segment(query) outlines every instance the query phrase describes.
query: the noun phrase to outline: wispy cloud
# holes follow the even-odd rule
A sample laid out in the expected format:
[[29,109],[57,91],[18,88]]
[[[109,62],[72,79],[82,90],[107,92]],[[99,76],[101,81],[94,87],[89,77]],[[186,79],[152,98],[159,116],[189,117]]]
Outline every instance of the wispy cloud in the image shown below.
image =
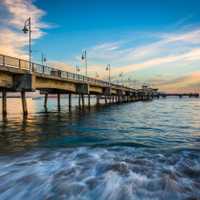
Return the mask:
[[[146,33],[148,40],[144,41],[142,45],[134,44],[131,40],[115,42],[107,43],[100,44],[95,46],[88,49],[89,58],[91,61],[91,63],[99,62],[105,66],[107,62],[112,64],[112,74],[115,75],[120,74],[118,73],[123,72],[128,74],[138,72],[145,69],[152,68],[161,68],[167,65],[174,66],[173,72],[178,74],[178,70],[181,70],[181,67],[176,67],[177,65],[185,67],[188,62],[188,67],[194,64],[193,62],[200,60],[200,28],[197,27],[191,30],[186,30],[184,29],[168,33],[159,32],[161,33]],[[149,40],[149,35],[153,38]]]
[[156,81],[152,80],[154,83],[154,87],[158,87],[161,89],[159,90],[174,92],[196,92],[200,93],[200,71],[198,71],[187,75],[179,77],[180,78],[172,79],[167,81],[161,80]]
[[50,26],[42,21],[41,18],[45,15],[44,11],[36,7],[31,0],[1,0],[0,3],[0,7],[3,7],[4,9],[5,14],[0,17],[3,17],[0,22],[1,29],[0,30],[0,53],[7,54],[14,56],[16,56],[25,57],[24,48],[27,44],[28,38],[24,36],[21,30],[23,27],[24,21],[29,17],[31,17],[32,21],[32,36],[33,40],[34,40],[38,39],[44,35],[44,32],[41,30]]
[[[189,90],[192,88],[191,80],[195,78],[195,84],[199,85],[198,83],[200,76],[194,75],[199,70],[200,52],[200,28],[198,27],[186,26],[172,31],[166,32],[137,33],[132,36],[134,37],[143,38],[143,41],[132,40],[130,36],[124,40],[114,41],[98,44],[92,47],[88,48],[88,53],[89,67],[91,71],[96,71],[102,78],[106,78],[107,76],[105,69],[106,64],[110,63],[112,67],[111,73],[114,79],[119,79],[119,75],[122,71],[125,80],[129,78],[138,82],[148,82],[154,85],[159,86],[166,90],[168,89],[175,90],[175,88],[180,89],[184,87]],[[179,24],[185,23],[188,18],[182,20]],[[161,81],[154,79],[159,76],[163,80]],[[176,88],[177,80],[181,83]],[[142,73],[144,74],[142,77],[137,79]],[[168,80],[170,83],[165,84]],[[175,81],[173,85],[171,81]],[[94,65],[95,62],[99,65]],[[146,72],[146,71],[148,71],[148,76]]]

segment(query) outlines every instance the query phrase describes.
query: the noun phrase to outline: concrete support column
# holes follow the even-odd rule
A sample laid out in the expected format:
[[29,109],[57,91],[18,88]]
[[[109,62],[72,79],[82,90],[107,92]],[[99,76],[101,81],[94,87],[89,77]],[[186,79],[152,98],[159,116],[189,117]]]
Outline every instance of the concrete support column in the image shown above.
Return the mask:
[[84,94],[81,95],[82,101],[82,105],[84,108],[85,104],[84,99]]
[[103,97],[105,98],[105,104],[107,104],[107,96]]
[[21,95],[22,105],[23,115],[27,115],[28,114],[27,105],[25,93],[25,91],[21,91]]
[[120,103],[120,96],[117,96],[117,103]]
[[79,108],[81,107],[81,95],[79,94],[78,100]]
[[120,102],[123,103],[124,101],[124,96],[120,96]]
[[131,102],[135,101],[134,100],[134,96],[131,96],[130,99]]
[[98,95],[96,95],[96,104],[99,105],[100,103],[100,96]]
[[118,96],[118,103],[121,103],[121,96]]
[[69,100],[68,98],[69,102],[68,103],[69,109],[70,111],[71,109],[71,105],[72,107],[71,102],[71,93],[69,93],[68,96]]
[[44,102],[44,107],[47,108],[48,95],[48,93],[45,93]]
[[90,94],[88,94],[88,105],[90,108]]
[[109,98],[109,102],[111,105],[112,101],[112,96],[110,94]]
[[2,115],[5,116],[7,115],[7,100],[6,93],[6,89],[3,89],[2,92]]
[[60,97],[60,93],[58,93],[57,96],[57,106],[59,112],[61,110]]

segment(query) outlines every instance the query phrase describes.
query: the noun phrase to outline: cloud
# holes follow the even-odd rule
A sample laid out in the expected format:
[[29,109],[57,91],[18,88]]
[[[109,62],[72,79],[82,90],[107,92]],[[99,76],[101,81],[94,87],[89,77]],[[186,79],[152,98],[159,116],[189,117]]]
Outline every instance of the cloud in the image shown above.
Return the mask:
[[[130,36],[123,40],[101,43],[87,49],[88,52],[89,68],[101,75],[105,80],[107,76],[105,69],[106,64],[110,63],[112,68],[111,73],[113,80],[119,79],[119,74],[123,72],[123,79],[126,80],[131,79],[138,83],[148,82],[157,86],[159,86],[163,89],[168,90],[176,90],[174,89],[183,90],[185,89],[190,90],[195,89],[199,84],[198,82],[200,77],[194,74],[199,71],[200,51],[200,27],[186,26],[169,32],[141,33],[133,34],[135,38],[139,38],[138,41],[132,40]],[[195,84],[191,83],[195,76]],[[162,81],[157,80],[155,79],[161,77]],[[93,63],[98,63],[98,65],[93,65]],[[166,84],[167,80],[171,83]],[[163,84],[163,80],[165,83],[165,87]],[[178,85],[177,81],[181,81]],[[174,80],[175,84],[172,84]]]
[[200,71],[195,71],[197,72],[194,72],[185,76],[180,77],[175,79],[172,79],[168,81],[159,80],[155,81],[155,83],[152,79],[152,83],[154,82],[154,87],[159,87],[160,89],[160,90],[172,92],[195,92],[200,93]]
[[0,17],[4,17],[0,22],[0,53],[9,55],[14,56],[26,57],[26,52],[25,54],[24,48],[27,44],[28,40],[28,36],[26,36],[22,33],[21,28],[22,30],[25,20],[29,17],[31,17],[32,25],[32,36],[33,42],[38,39],[42,37],[45,33],[41,30],[50,26],[49,25],[41,21],[41,18],[45,15],[44,11],[36,7],[31,0],[1,0],[0,5],[3,9],[5,13]]
[[61,70],[70,72],[75,73],[76,68],[69,64],[62,62],[50,60],[50,61],[47,62],[48,66],[52,67],[56,69],[60,69]]
[[[91,65],[93,66],[88,68],[88,72],[89,76],[94,77],[100,79],[107,79],[107,74],[109,73],[105,71],[107,70],[101,70],[104,69],[102,65],[97,65],[97,64],[95,65]],[[47,62],[48,66],[65,71],[72,72],[72,73],[76,73],[76,66],[71,65],[64,62],[54,61],[51,60]],[[85,75],[85,66],[83,65],[82,65],[78,66],[78,67],[80,71],[78,73],[82,75]]]
[[[189,30],[184,28],[181,29],[168,32],[142,33],[138,33],[134,35],[134,37],[143,38],[143,41],[141,42],[136,41],[129,38],[125,38],[125,40],[115,41],[100,44],[93,46],[95,47],[88,48],[88,57],[91,63],[99,63],[104,66],[108,63],[110,63],[112,67],[112,74],[117,76],[118,74],[122,72],[125,74],[130,75],[130,73],[136,73],[144,70],[145,69],[160,69],[166,67],[166,63],[170,66],[174,66],[173,72],[178,74],[180,70],[188,64],[188,68],[195,65],[197,69],[196,61],[200,60],[200,30],[199,26],[194,28]],[[104,70],[103,66],[102,72]]]

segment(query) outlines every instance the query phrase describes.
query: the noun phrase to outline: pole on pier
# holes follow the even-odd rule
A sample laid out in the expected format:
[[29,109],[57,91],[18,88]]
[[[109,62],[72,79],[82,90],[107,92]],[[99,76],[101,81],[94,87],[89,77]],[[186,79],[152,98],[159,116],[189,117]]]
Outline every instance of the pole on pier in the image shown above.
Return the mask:
[[90,94],[88,94],[88,107],[90,107]]
[[23,115],[26,116],[28,114],[27,105],[25,93],[25,91],[21,91],[21,95],[22,105]]
[[59,112],[61,110],[60,99],[60,93],[58,93],[57,96],[57,106]]
[[45,93],[44,102],[44,107],[46,110],[47,106],[48,96],[48,93]]
[[71,105],[72,107],[71,102],[72,104],[71,99],[71,93],[68,94],[69,100],[69,111],[71,111]]
[[2,92],[2,112],[3,116],[6,116],[7,114],[7,100],[6,93],[6,89],[3,89]]

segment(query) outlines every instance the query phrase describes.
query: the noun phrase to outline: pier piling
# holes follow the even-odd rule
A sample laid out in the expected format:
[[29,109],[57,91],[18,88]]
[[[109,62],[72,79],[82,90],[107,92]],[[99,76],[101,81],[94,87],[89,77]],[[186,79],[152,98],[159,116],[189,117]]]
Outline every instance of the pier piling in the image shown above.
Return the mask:
[[105,98],[105,104],[107,104],[107,96],[103,97]]
[[98,95],[96,95],[96,104],[99,105],[100,103],[100,96]]
[[69,93],[68,96],[69,100],[68,98],[69,102],[69,110],[71,110],[71,105],[72,107],[71,102],[72,104],[71,98],[72,100],[71,95],[71,93]]
[[80,109],[81,106],[81,97],[79,93],[78,98],[78,103]]
[[59,112],[61,110],[60,99],[60,93],[58,93],[57,96],[57,106]]
[[2,112],[3,116],[6,116],[7,114],[7,100],[6,93],[6,89],[3,89],[2,92]]
[[22,105],[23,114],[24,116],[28,115],[27,104],[26,100],[26,96],[25,91],[21,91],[21,95]]
[[88,107],[90,107],[90,94],[88,94]]
[[48,96],[48,93],[45,93],[44,102],[44,107],[46,110],[47,106]]
[[82,103],[82,107],[86,106],[85,105],[85,100],[84,102],[85,98],[84,100],[84,94],[81,94]]

